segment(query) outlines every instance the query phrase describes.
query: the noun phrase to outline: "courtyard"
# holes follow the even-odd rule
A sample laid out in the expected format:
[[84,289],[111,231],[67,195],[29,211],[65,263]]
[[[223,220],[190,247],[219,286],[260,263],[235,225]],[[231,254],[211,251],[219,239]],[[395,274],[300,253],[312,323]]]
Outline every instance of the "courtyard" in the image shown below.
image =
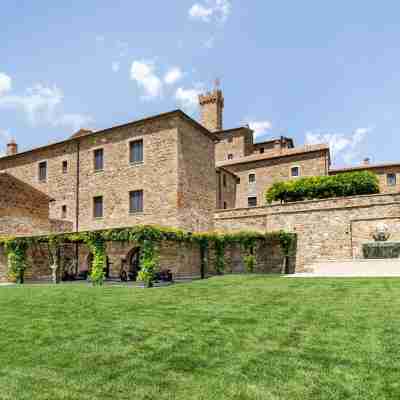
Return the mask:
[[400,278],[342,278],[288,279],[277,276],[253,275],[231,275],[154,289],[118,286],[91,287],[83,284],[27,285],[0,288],[1,321],[0,326],[0,396],[1,400],[46,399],[265,399],[395,399],[400,398],[400,344],[398,340],[400,329]]

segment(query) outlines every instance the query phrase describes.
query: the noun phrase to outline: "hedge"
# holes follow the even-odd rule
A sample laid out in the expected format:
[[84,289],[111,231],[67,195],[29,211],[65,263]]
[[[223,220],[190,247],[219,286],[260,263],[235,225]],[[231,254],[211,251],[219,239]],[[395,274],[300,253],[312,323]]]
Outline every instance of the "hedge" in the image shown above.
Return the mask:
[[379,183],[377,175],[371,172],[365,171],[353,172],[345,173],[329,176],[321,176],[301,178],[283,182],[278,182],[272,185],[267,191],[265,195],[267,203],[272,203],[273,201],[290,202],[315,199],[320,199],[334,197],[338,197],[373,194],[379,193]]

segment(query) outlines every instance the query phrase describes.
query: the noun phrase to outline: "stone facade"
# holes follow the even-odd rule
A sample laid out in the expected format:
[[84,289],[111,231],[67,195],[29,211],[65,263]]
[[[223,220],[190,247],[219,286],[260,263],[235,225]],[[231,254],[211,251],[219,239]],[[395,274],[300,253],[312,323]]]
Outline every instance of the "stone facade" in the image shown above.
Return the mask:
[[221,210],[216,212],[215,217],[216,230],[229,231],[239,229],[256,229],[263,232],[283,230],[296,233],[298,237],[297,243],[296,266],[296,273],[311,270],[313,263],[321,261],[350,259],[362,257],[362,243],[372,240],[372,233],[379,222],[386,222],[393,233],[393,240],[399,240],[400,194],[381,194],[373,195],[307,201],[262,207],[251,209]]
[[224,100],[223,96],[222,91],[218,89],[208,93],[204,95],[199,95],[199,102],[201,109],[201,124],[205,127],[212,132],[221,131],[223,128],[223,118]]
[[256,197],[258,206],[265,204],[265,191],[275,182],[284,180],[293,179],[291,175],[291,168],[298,167],[300,171],[300,176],[309,176],[326,175],[328,167],[328,154],[327,149],[311,148],[309,150],[305,150],[300,153],[292,154],[294,152],[288,150],[286,154],[282,154],[279,156],[272,156],[264,155],[245,157],[247,158],[238,161],[217,163],[218,166],[222,166],[237,176],[239,180],[236,191],[236,197],[235,208],[241,208],[248,207],[250,197]]
[[236,202],[236,194],[238,181],[238,177],[234,174],[227,170],[223,168],[217,168],[216,178],[217,192],[216,209],[226,209],[235,208]]
[[[57,219],[63,217],[74,224],[74,229],[79,231],[146,224],[154,224],[177,227],[189,230],[212,230],[216,195],[214,153],[215,136],[180,111],[176,111],[92,134],[80,135],[61,143],[6,157],[0,158],[0,169],[32,186],[43,193],[52,197],[50,209],[50,218]],[[143,162],[131,164],[129,158],[129,142],[143,139]],[[129,192],[143,190],[143,212],[129,213]],[[94,218],[92,199],[97,196],[103,196],[103,218]],[[94,170],[94,151],[98,149],[103,149],[104,165],[100,171]],[[47,162],[47,175],[45,180],[39,180],[39,163]]]
[[52,220],[49,216],[49,202],[51,202],[51,198],[33,187],[7,173],[0,173],[0,235],[24,236],[50,233],[63,231],[72,229],[72,224],[66,221]]
[[330,175],[334,175],[347,172],[360,171],[369,171],[375,173],[378,177],[379,181],[380,193],[400,193],[400,164],[392,164],[370,165],[368,163],[361,166],[351,168],[335,169],[331,169],[329,172]]

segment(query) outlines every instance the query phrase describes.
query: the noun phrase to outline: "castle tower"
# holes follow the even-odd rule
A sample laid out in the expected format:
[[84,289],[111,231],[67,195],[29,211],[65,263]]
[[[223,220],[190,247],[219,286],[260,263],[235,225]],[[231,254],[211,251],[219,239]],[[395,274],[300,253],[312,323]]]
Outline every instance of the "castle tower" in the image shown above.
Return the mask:
[[7,156],[14,155],[18,153],[18,146],[14,139],[12,139],[7,145]]
[[199,96],[200,111],[201,117],[201,124],[205,127],[212,132],[219,131],[223,129],[223,117],[224,99],[222,91],[220,89],[216,89],[212,92],[209,92],[204,95]]

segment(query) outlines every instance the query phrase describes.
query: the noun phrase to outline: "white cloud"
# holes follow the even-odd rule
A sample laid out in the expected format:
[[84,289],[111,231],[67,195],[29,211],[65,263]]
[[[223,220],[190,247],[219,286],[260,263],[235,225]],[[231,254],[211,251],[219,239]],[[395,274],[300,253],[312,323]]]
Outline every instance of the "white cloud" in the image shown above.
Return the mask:
[[12,81],[10,77],[4,73],[1,73],[0,71],[0,95],[1,95],[10,91],[12,87]]
[[184,109],[189,111],[193,111],[198,105],[198,98],[199,94],[203,91],[199,88],[201,87],[197,88],[185,89],[181,87],[180,87],[176,90],[175,97],[175,98],[180,106]]
[[164,80],[165,83],[169,85],[171,85],[176,83],[183,78],[183,74],[180,68],[178,67],[173,67],[169,69],[165,75]]
[[160,78],[155,74],[155,66],[153,62],[141,61],[134,61],[131,67],[130,76],[131,80],[133,80],[144,90],[145,94],[144,99],[150,100],[155,99],[161,97],[162,93],[162,82]]
[[82,128],[87,128],[95,122],[92,117],[85,115],[77,113],[66,113],[55,117],[52,122],[52,126],[64,126],[70,128],[75,132]]
[[252,129],[254,131],[254,135],[256,139],[261,135],[272,128],[272,124],[270,121],[266,120],[262,121],[250,121],[248,122],[250,129]]
[[79,128],[85,124],[91,122],[92,118],[86,115],[76,113],[72,114],[64,113],[61,106],[64,98],[64,94],[56,85],[52,86],[46,86],[42,84],[35,84],[32,88],[27,88],[22,95],[9,94],[0,97],[0,108],[20,110],[25,113],[30,123],[35,126],[45,124],[53,126],[63,126],[74,129]]
[[111,67],[113,72],[118,72],[120,69],[120,62],[118,61],[113,61]]
[[193,4],[189,10],[189,14],[190,18],[199,20],[208,23],[214,20],[220,23],[224,23],[230,15],[232,6],[230,0],[206,0],[205,3],[197,3]]
[[189,13],[190,17],[194,18],[195,19],[200,19],[204,21],[205,22],[209,22],[211,17],[213,13],[213,9],[212,8],[208,8],[198,3],[196,3],[190,8]]
[[324,143],[329,145],[332,159],[340,159],[346,163],[351,163],[358,155],[358,147],[364,140],[367,134],[371,132],[372,128],[357,128],[352,134],[348,135],[340,133],[324,133],[306,132],[306,144],[319,144]]

